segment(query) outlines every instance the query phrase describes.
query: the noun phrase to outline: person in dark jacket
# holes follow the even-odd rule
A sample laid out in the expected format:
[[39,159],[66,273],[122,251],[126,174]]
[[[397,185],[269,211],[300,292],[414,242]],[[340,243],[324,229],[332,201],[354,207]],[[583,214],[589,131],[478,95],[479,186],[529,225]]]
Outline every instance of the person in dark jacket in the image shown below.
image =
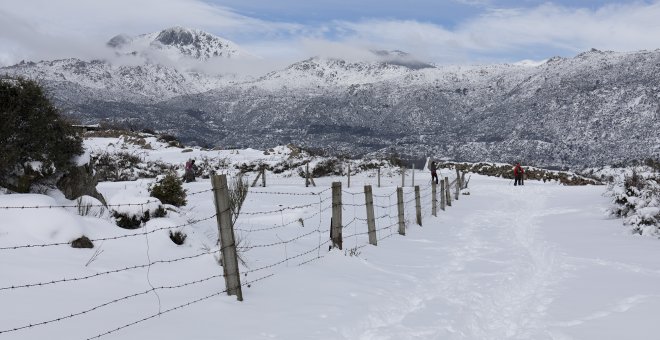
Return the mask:
[[434,180],[437,185],[439,182],[437,172],[437,165],[435,161],[433,161],[430,166],[431,173],[433,182]]
[[520,163],[516,163],[516,164],[513,170],[514,174],[514,186],[519,185],[524,185],[523,178],[524,174],[524,170],[521,166]]

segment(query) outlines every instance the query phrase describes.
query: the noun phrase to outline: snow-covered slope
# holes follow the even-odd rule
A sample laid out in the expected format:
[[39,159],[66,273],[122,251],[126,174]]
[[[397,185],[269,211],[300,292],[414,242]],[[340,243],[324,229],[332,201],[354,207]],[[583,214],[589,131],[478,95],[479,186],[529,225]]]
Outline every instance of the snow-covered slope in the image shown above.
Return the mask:
[[377,83],[387,81],[399,81],[410,75],[421,72],[416,71],[435,69],[435,66],[417,61],[401,51],[388,52],[384,51],[375,51],[372,60],[362,61],[351,61],[340,59],[315,57],[295,63],[284,69],[272,72],[248,84],[268,89],[293,88],[305,89],[320,86],[334,86],[347,87],[362,84]]
[[202,60],[206,60],[217,57],[232,58],[239,57],[245,53],[234,43],[228,40],[206,32],[197,29],[193,29],[176,26],[158,32],[131,37],[124,34],[117,35],[108,41],[107,45],[121,53],[130,54],[134,54],[149,55],[155,51],[163,53],[173,61],[177,61],[183,57],[187,57]]
[[[88,212],[56,194],[0,194],[0,207],[74,205],[70,208],[0,209],[0,290],[4,315],[0,320],[1,339],[210,339],[214,338],[249,339],[418,339],[490,340],[515,339],[621,339],[654,340],[660,332],[658,322],[660,269],[658,239],[632,236],[618,221],[604,218],[603,211],[609,205],[604,186],[570,187],[532,181],[514,188],[506,179],[471,175],[469,196],[465,195],[432,217],[429,181],[418,172],[417,183],[421,185],[423,228],[416,225],[413,187],[404,187],[406,236],[398,235],[396,192],[400,177],[385,178],[377,188],[373,169],[354,175],[348,189],[345,177],[316,178],[317,187],[305,188],[303,178],[288,173],[268,174],[268,186],[251,188],[235,226],[245,264],[239,264],[244,302],[226,294],[222,268],[217,262],[217,228],[210,180],[183,184],[189,193],[187,205],[181,208],[168,207],[167,216],[153,218],[137,230],[120,229],[109,214],[92,209]],[[98,188],[114,205],[146,201],[151,180],[99,184]],[[327,250],[332,204],[330,186],[335,181],[343,182],[343,250]],[[378,246],[368,244],[363,184],[373,184]],[[188,154],[157,147],[145,156],[179,164]],[[256,158],[259,153],[248,150],[219,150],[233,162]],[[67,243],[83,234],[94,240],[94,249],[72,249]],[[183,232],[188,236],[182,246],[173,244],[168,231]],[[110,146],[104,138],[87,145],[102,148]],[[442,169],[440,176],[453,175]]]
[[[25,76],[42,80],[65,112],[89,124],[104,119],[139,127],[170,131],[186,141],[204,145],[259,147],[290,143],[353,155],[396,152],[411,157],[436,156],[468,161],[522,162],[555,167],[596,166],[660,156],[660,50],[619,53],[591,50],[570,58],[553,57],[540,64],[525,63],[469,66],[438,66],[420,62],[400,51],[374,51],[368,60],[314,57],[256,78],[247,79],[234,75],[213,75],[168,64],[184,65],[191,60],[198,66],[217,58],[241,58],[247,55],[232,43],[200,31],[177,27],[137,37],[117,36],[108,43],[120,53],[120,60],[143,60],[137,64],[96,61],[87,62],[74,59],[21,64],[0,69],[0,73]],[[158,55],[168,60],[164,65]]]
[[123,102],[152,103],[179,96],[203,92],[215,88],[234,80],[192,72],[186,72],[173,67],[160,64],[148,63],[133,65],[123,65],[100,60],[84,61],[74,58],[61,60],[35,62],[25,62],[9,67],[3,68],[0,72],[11,75],[17,75],[41,81],[50,89],[56,99],[63,98],[59,103],[68,107],[77,102],[86,103],[92,100],[114,102]]

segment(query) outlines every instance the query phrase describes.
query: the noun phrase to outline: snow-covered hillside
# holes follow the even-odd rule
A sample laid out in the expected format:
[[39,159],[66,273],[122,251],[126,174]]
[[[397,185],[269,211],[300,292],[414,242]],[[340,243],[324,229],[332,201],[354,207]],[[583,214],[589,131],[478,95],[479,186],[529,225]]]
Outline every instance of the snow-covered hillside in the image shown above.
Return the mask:
[[288,143],[350,155],[395,152],[414,158],[424,158],[431,155],[466,161],[524,162],[546,167],[576,168],[660,157],[660,118],[660,51],[614,52],[590,50],[571,58],[555,57],[536,65],[525,63],[461,66],[440,66],[421,62],[401,52],[372,51],[362,60],[314,57],[257,77],[243,77],[228,66],[221,72],[204,72],[206,63],[221,60],[249,58],[249,54],[229,41],[198,30],[176,27],[159,32],[136,37],[116,36],[109,43],[119,54],[118,61],[83,61],[75,59],[24,63],[0,69],[0,73],[35,78],[43,82],[65,113],[87,124],[107,120],[136,127],[167,131],[199,145],[264,148]]
[[85,113],[84,105],[96,102],[123,102],[143,104],[159,102],[166,99],[178,96],[197,94],[215,88],[233,80],[191,72],[184,72],[174,67],[151,63],[132,65],[113,64],[107,61],[95,60],[87,62],[77,59],[65,59],[63,60],[32,62],[24,62],[2,70],[10,75],[18,75],[43,82],[52,93],[56,102],[66,109],[75,111],[80,110]]
[[[149,219],[139,230],[120,229],[107,209],[123,209],[140,214],[154,204],[147,190],[154,179],[100,183],[97,188],[113,206],[103,207],[66,200],[56,191],[39,194],[0,194],[0,295],[3,311],[0,326],[0,339],[179,339],[183,338],[288,339],[624,339],[655,339],[660,330],[655,320],[660,301],[657,288],[660,281],[658,239],[634,236],[616,220],[604,214],[610,203],[603,186],[566,187],[553,182],[526,181],[524,186],[513,187],[507,179],[471,175],[468,194],[432,217],[428,171],[417,171],[414,183],[421,186],[422,227],[416,225],[414,192],[409,171],[404,189],[405,236],[399,235],[396,187],[402,182],[396,171],[385,171],[379,188],[375,168],[354,172],[349,189],[346,175],[315,178],[316,187],[307,187],[295,168],[281,173],[267,172],[267,187],[251,187],[235,228],[244,264],[240,265],[244,302],[224,293],[223,269],[217,264],[217,227],[210,181],[205,179],[183,184],[188,193],[188,204],[180,208],[167,206],[167,216]],[[99,138],[86,141],[86,147],[94,152],[139,153],[143,159],[178,165],[190,158],[227,159],[220,173],[237,174],[232,165],[261,161],[277,164],[296,155],[294,150],[282,146],[271,151],[245,150],[210,150],[170,148],[146,135],[143,142],[138,138]],[[331,209],[331,182],[342,181],[343,250],[328,250]],[[368,245],[364,184],[373,185],[378,246]],[[84,234],[95,244],[93,249],[72,249],[68,242]],[[188,235],[182,246],[172,243],[168,232],[178,231]],[[440,177],[453,177],[453,171],[441,169]]]

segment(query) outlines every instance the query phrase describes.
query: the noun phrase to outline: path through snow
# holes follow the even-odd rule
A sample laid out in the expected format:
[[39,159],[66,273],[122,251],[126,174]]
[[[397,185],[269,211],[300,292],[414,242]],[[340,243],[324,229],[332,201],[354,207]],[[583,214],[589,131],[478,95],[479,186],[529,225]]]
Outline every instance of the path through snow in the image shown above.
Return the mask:
[[[108,335],[102,339],[326,339],[394,340],[415,339],[470,339],[477,340],[526,339],[541,340],[596,339],[657,339],[660,329],[657,319],[660,302],[660,240],[630,235],[618,220],[605,218],[603,211],[609,200],[602,196],[605,187],[569,187],[528,181],[524,187],[513,187],[508,180],[472,176],[470,196],[464,196],[436,218],[425,216],[423,228],[410,223],[406,236],[395,235],[380,241],[378,247],[362,247],[357,258],[336,250],[302,267],[289,262],[273,270],[274,276],[243,289],[244,302],[222,295]],[[0,325],[7,327],[55,316],[103,301],[146,285],[146,273],[136,272],[82,283],[0,294],[1,306],[14,306],[15,314],[4,310]],[[217,291],[224,284],[220,279],[184,290],[160,291],[161,307],[151,296],[104,308],[80,320],[1,335],[0,340],[29,338],[84,339],[158,311]],[[155,286],[205,276],[220,270],[210,256],[190,263],[152,268],[151,280]],[[107,253],[85,271],[113,269],[119,265],[115,258],[126,252],[126,260],[142,257],[141,239],[130,243],[106,244]],[[6,282],[21,282],[42,276],[34,261],[43,249],[30,249],[36,257],[16,256],[3,260],[11,275]],[[150,236],[151,254],[156,258],[198,252],[197,247],[173,248],[164,234]],[[56,277],[68,267],[79,268],[81,259],[63,260],[77,254],[65,249],[53,252],[52,269],[43,272],[48,277]],[[247,253],[252,268],[278,260],[293,248],[264,248],[262,253]],[[264,201],[266,195],[250,197],[246,211],[270,210],[278,204],[297,205],[298,201]],[[190,197],[195,213],[201,216],[213,214],[210,194]],[[289,245],[303,250],[318,243],[317,234]],[[306,188],[276,185],[268,190],[305,192]],[[213,220],[199,225],[201,234],[215,230]],[[293,235],[310,230],[316,225],[304,225],[287,231]],[[23,301],[49,302],[36,310]],[[266,233],[247,234],[255,244],[266,241],[254,238]],[[319,179],[318,186],[328,188],[332,179]],[[68,294],[80,294],[85,299],[64,299]],[[204,189],[209,183],[197,182],[193,190]],[[350,227],[351,234],[364,226],[354,223]],[[263,223],[254,217],[247,223]],[[346,248],[354,246],[349,239],[344,244]],[[244,280],[256,279],[249,274]]]
[[400,279],[407,288],[371,305],[365,321],[345,334],[348,339],[656,339],[660,331],[652,316],[660,305],[660,275],[658,263],[652,259],[658,257],[657,240],[628,236],[616,220],[605,220],[602,210],[607,201],[600,194],[603,188],[593,187],[572,188],[531,183],[523,187],[508,186],[506,181],[483,180],[474,182],[473,195],[458,202],[435,223],[415,233],[403,242],[411,244],[408,254],[375,261],[372,265],[409,275]]

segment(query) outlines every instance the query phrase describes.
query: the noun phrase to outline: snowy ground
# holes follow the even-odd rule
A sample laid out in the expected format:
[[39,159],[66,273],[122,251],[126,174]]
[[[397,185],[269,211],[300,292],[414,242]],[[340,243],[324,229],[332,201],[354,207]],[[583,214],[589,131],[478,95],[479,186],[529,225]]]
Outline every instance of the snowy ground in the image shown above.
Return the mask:
[[[660,249],[657,239],[630,235],[619,220],[604,217],[610,200],[602,195],[606,187],[570,187],[527,181],[525,187],[512,187],[509,180],[472,176],[469,194],[432,218],[427,186],[422,190],[424,215],[423,228],[414,224],[414,203],[406,203],[407,236],[396,235],[395,185],[400,184],[400,178],[384,178],[382,189],[374,187],[379,245],[358,248],[359,256],[349,256],[349,249],[367,244],[366,234],[344,239],[344,251],[327,251],[331,178],[316,179],[318,188],[305,188],[300,177],[269,178],[268,188],[252,188],[236,229],[250,250],[244,253],[248,268],[241,267],[243,283],[266,277],[243,288],[244,302],[225,295],[222,271],[212,254],[217,233],[214,217],[179,229],[189,235],[184,247],[172,244],[166,230],[148,231],[214,216],[211,192],[189,196],[189,204],[177,214],[150,221],[145,228],[131,231],[116,227],[107,219],[77,216],[71,209],[25,210],[0,210],[0,339],[89,339],[101,334],[103,339],[590,339],[657,339],[660,329],[656,319],[660,304]],[[350,190],[344,182],[344,236],[365,233],[362,185],[376,180],[366,175],[353,176]],[[57,242],[81,232],[93,239],[135,234],[139,236],[96,242],[96,249],[74,249],[67,246],[3,249],[18,245]],[[146,195],[147,180],[135,182],[100,183],[99,189],[107,198],[127,193]],[[30,202],[41,205],[59,201],[40,195],[0,195],[0,206]],[[208,180],[185,185],[191,193],[211,188]],[[93,276],[89,278],[28,287],[11,288],[22,285]],[[114,272],[118,269],[186,257],[192,258]],[[119,330],[114,329],[154,315],[149,319]],[[207,299],[167,312],[172,308],[203,298]],[[104,251],[86,266],[97,248]],[[412,188],[406,187],[406,201],[412,200]],[[161,288],[188,283],[184,288]],[[418,184],[428,184],[418,173]],[[45,325],[29,326],[51,320]]]

